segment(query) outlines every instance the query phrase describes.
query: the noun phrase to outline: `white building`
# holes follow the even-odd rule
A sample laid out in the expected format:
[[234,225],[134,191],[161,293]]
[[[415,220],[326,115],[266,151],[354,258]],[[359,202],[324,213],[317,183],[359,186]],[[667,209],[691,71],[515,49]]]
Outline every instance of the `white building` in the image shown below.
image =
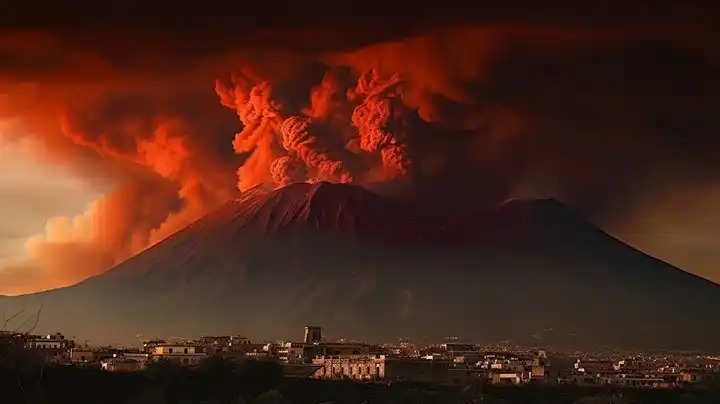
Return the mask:
[[492,371],[490,374],[491,383],[496,384],[508,384],[519,385],[524,380],[524,376],[522,371],[518,372],[514,371],[504,371]]
[[177,344],[168,344],[164,344],[155,346],[151,354],[154,360],[169,360],[177,362],[183,365],[195,365],[207,358],[207,355],[202,348],[193,345]]
[[287,363],[301,363],[310,362],[314,356],[315,350],[311,349],[314,346],[303,343],[285,342],[278,345],[276,353],[278,360]]
[[34,336],[25,340],[25,348],[30,349],[43,349],[62,350],[70,348],[70,341],[66,339],[63,335],[58,333],[42,336]]
[[403,380],[434,383],[444,383],[449,381],[451,377],[450,373],[451,365],[450,361],[430,360],[411,358],[398,358],[381,355],[350,355],[346,356],[319,356],[312,359],[312,364],[320,367],[313,377],[328,379],[342,379],[346,378],[358,380]]

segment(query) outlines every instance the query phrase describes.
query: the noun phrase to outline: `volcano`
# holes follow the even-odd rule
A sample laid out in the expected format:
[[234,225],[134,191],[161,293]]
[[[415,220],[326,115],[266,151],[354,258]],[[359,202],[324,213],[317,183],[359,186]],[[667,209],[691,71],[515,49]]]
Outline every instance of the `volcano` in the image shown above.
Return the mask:
[[595,348],[601,345],[654,349],[663,348],[713,350],[720,333],[720,326],[714,320],[714,308],[720,306],[720,286],[648,256],[610,236],[557,200],[510,200],[496,209],[457,221],[437,220],[355,185],[323,183],[312,184],[298,183],[273,191],[257,186],[172,236],[101,275],[73,286],[35,294],[0,298],[0,306],[6,313],[24,309],[27,313],[43,305],[39,328],[94,341],[132,341],[135,336],[187,337],[212,334],[244,334],[260,339],[297,337],[305,324],[321,324],[334,336],[385,342],[400,337],[437,340],[452,334],[474,341],[512,340],[522,343]]

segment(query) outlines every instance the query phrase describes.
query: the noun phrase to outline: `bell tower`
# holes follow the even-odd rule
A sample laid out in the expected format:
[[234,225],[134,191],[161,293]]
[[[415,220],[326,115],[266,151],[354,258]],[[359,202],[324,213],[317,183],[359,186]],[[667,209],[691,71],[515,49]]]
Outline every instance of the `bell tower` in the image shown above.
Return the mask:
[[310,344],[322,342],[322,328],[319,326],[305,326],[304,341],[306,344]]

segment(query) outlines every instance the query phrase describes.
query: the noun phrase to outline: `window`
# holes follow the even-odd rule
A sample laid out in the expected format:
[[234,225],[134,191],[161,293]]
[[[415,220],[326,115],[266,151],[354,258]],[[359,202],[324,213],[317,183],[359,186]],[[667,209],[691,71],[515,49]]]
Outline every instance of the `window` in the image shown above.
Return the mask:
[[184,353],[187,354],[188,354],[188,348],[184,348]]
[[168,353],[172,354],[173,352],[173,348],[168,348]]

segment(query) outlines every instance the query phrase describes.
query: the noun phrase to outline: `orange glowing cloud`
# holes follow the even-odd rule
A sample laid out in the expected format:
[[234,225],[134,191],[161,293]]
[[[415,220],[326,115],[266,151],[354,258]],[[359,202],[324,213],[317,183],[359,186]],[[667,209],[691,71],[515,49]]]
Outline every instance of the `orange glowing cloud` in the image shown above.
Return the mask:
[[[533,166],[546,168],[570,154],[563,145],[579,138],[589,145],[583,160],[596,162],[600,142],[582,138],[607,139],[607,133],[630,133],[613,127],[578,128],[554,115],[575,117],[574,107],[602,115],[601,123],[613,120],[619,126],[651,108],[641,91],[618,98],[586,83],[617,80],[596,58],[618,56],[630,40],[641,44],[650,39],[695,51],[701,48],[693,27],[607,28],[584,29],[510,24],[452,28],[342,52],[330,51],[317,42],[304,54],[261,48],[259,36],[240,35],[238,49],[215,47],[190,57],[172,47],[176,39],[122,53],[102,46],[84,47],[55,35],[25,32],[0,38],[0,118],[18,128],[12,132],[36,138],[38,160],[68,167],[84,178],[112,189],[80,216],[49,219],[45,232],[26,242],[31,258],[23,271],[4,271],[13,292],[66,285],[101,272],[165,238],[240,191],[262,183],[281,187],[291,182],[326,180],[364,185],[380,181],[410,181],[429,195],[442,195],[430,185],[449,188],[480,184],[483,194],[506,193],[526,179]],[[599,171],[586,170],[565,182],[585,192],[601,182]],[[569,177],[571,170],[559,163],[548,175]],[[33,267],[44,277],[42,285],[28,275]],[[576,91],[579,85],[585,87],[589,95]],[[627,113],[632,96],[634,111]]]
[[[75,217],[58,217],[49,219],[44,233],[30,238],[26,243],[30,261],[15,268],[0,269],[0,279],[9,287],[0,291],[16,293],[67,285],[99,273],[158,242],[195,220],[214,207],[230,198],[235,193],[232,158],[223,157],[222,146],[229,148],[232,137],[222,135],[214,121],[221,113],[194,105],[206,89],[208,98],[212,99],[212,91],[200,83],[212,83],[213,73],[200,80],[193,65],[185,73],[174,71],[166,77],[153,75],[151,70],[127,72],[93,54],[85,54],[56,39],[38,34],[23,33],[0,41],[0,52],[18,54],[15,65],[26,64],[34,67],[25,71],[11,65],[0,71],[0,118],[14,128],[1,136],[32,136],[37,147],[36,158],[43,163],[63,165],[89,181],[112,191],[90,205],[86,212]],[[53,59],[57,62],[52,70],[47,67]],[[59,47],[57,52],[49,48],[48,43]]]

